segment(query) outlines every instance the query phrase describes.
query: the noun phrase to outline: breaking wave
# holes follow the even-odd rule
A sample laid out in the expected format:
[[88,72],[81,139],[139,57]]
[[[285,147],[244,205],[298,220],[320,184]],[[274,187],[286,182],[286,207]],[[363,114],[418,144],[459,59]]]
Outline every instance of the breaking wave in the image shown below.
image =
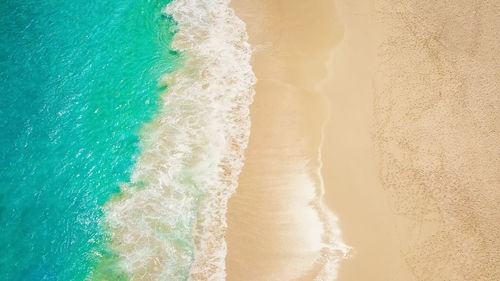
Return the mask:
[[144,127],[141,133],[142,152],[135,166],[130,182],[121,186],[121,194],[105,205],[105,225],[110,229],[113,250],[118,254],[120,267],[135,280],[223,280],[225,276],[226,245],[225,240],[227,202],[237,187],[237,179],[243,165],[243,153],[248,141],[250,131],[249,108],[254,95],[253,86],[256,80],[250,64],[251,51],[244,23],[236,17],[227,0],[174,0],[162,11],[177,22],[177,31],[171,48],[181,53],[184,60],[183,65],[175,73],[164,76],[160,83],[168,88],[162,96],[161,109],[155,119]]

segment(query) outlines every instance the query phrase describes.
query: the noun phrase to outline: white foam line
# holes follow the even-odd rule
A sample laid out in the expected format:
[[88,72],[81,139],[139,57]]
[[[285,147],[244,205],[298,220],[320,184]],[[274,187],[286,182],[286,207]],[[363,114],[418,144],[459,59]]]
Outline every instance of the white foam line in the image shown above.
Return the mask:
[[[163,103],[159,116],[144,128],[144,133],[141,139],[142,153],[136,164],[130,185],[122,187],[123,198],[110,202],[105,209],[107,222],[112,232],[113,246],[122,259],[121,266],[136,280],[225,280],[225,266],[226,246],[225,239],[227,202],[237,187],[237,179],[243,165],[243,154],[250,132],[249,106],[254,98],[253,86],[256,80],[250,64],[251,50],[244,24],[229,6],[229,0],[174,0],[166,8],[164,12],[172,16],[179,26],[171,48],[181,52],[185,58],[184,66],[172,75],[165,76],[161,81],[169,87],[162,97]],[[143,188],[134,188],[139,185]]]
[[[331,119],[331,106],[327,96],[321,86],[321,82],[316,85],[316,90],[325,101],[327,108],[327,116],[323,121],[321,126],[320,141],[317,152],[318,165],[317,174],[319,181],[319,192],[313,204],[318,208],[319,215],[323,222],[325,230],[325,234],[323,238],[323,244],[322,255],[320,261],[323,264],[321,269],[315,278],[316,281],[336,280],[338,275],[338,271],[341,260],[347,257],[351,251],[351,247],[344,243],[342,237],[340,228],[338,224],[338,219],[326,204],[324,200],[325,192],[325,186],[322,172],[324,164],[323,161],[323,150],[325,139],[327,126]],[[332,61],[334,49],[332,50],[326,63],[330,63]]]

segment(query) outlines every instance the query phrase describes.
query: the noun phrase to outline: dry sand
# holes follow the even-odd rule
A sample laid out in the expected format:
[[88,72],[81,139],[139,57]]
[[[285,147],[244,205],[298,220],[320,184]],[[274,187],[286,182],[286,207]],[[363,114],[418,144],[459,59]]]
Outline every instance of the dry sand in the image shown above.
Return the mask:
[[377,68],[374,86],[374,142],[377,147],[380,166],[380,177],[394,212],[403,218],[398,225],[406,234],[401,244],[405,261],[416,280],[500,280],[500,104],[500,17],[500,1],[387,1],[378,10],[387,12],[379,14],[380,21],[390,32],[379,48]]
[[[341,264],[338,281],[381,280],[409,281],[416,280],[500,280],[500,171],[500,78],[499,55],[500,3],[496,1],[348,1],[232,0],[237,14],[247,23],[250,41],[256,49],[253,66],[258,79],[255,101],[251,108],[252,131],[238,190],[229,203],[227,237],[228,245],[227,268],[228,280],[313,280],[320,241],[321,224],[308,203],[321,183],[316,172],[321,163],[327,202],[338,218],[344,241],[353,248],[352,257]],[[327,119],[324,142],[318,159],[322,126]]]

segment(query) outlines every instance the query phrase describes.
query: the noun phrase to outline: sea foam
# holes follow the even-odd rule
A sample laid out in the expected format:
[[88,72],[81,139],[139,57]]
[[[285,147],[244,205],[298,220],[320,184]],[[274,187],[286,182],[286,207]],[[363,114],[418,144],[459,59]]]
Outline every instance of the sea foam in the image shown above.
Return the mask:
[[162,98],[162,107],[157,117],[143,128],[141,135],[142,153],[136,164],[129,184],[123,185],[121,195],[105,205],[105,222],[111,233],[112,247],[120,257],[120,266],[135,280],[225,280],[225,266],[226,246],[225,239],[227,202],[237,187],[237,179],[243,165],[243,153],[248,141],[250,128],[249,109],[254,94],[253,87],[256,81],[250,62],[251,50],[244,24],[229,6],[229,0],[174,0],[163,10],[165,14],[174,18],[178,28],[171,48],[183,54],[184,64],[179,70],[162,78],[160,83],[168,87]]

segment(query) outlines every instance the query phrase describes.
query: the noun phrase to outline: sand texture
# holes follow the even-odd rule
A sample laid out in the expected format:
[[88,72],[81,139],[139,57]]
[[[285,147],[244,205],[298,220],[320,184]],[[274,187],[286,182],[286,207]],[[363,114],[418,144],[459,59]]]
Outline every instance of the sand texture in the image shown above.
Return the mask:
[[227,239],[228,243],[227,270],[229,280],[333,280],[334,276],[318,277],[318,254],[321,250],[321,219],[309,203],[318,193],[318,187],[325,186],[326,202],[337,216],[343,239],[352,248],[351,257],[341,262],[338,281],[500,280],[500,76],[500,1],[344,1],[302,1],[238,0],[233,2],[236,14],[246,22],[251,42],[255,49],[253,65],[258,81],[254,103],[251,108],[252,129],[244,167],[237,192],[229,202]]
[[381,23],[386,24],[390,34],[379,48],[379,61],[374,88],[374,140],[379,156],[381,181],[389,197],[394,212],[405,219],[398,224],[410,232],[402,242],[405,262],[417,280],[500,280],[500,150],[500,70],[499,59],[500,3],[496,1],[407,1],[403,4],[398,1],[389,1],[380,9],[388,12],[380,15]]

